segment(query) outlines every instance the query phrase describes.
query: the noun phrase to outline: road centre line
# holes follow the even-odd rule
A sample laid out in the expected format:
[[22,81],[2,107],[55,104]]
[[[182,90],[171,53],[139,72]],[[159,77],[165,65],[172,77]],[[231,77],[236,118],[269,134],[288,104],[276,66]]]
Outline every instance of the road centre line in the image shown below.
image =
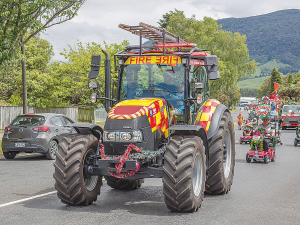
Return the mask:
[[3,207],[19,203],[27,201],[38,198],[49,195],[56,193],[57,193],[57,191],[54,191],[50,192],[38,195],[23,199],[7,203],[3,204],[0,205],[0,208]]

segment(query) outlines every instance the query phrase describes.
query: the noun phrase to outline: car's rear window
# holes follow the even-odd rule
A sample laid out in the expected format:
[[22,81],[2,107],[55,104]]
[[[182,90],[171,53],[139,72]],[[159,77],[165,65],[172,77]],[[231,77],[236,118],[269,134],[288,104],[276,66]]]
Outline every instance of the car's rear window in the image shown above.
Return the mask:
[[15,118],[11,125],[14,126],[40,126],[44,124],[45,122],[45,117],[43,116],[39,116],[31,115],[29,116],[19,116]]

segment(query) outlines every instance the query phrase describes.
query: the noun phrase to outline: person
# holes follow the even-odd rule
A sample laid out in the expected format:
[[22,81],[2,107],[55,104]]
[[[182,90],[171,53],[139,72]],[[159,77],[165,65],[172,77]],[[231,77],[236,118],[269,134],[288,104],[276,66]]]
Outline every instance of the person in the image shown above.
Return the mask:
[[175,91],[177,90],[177,86],[174,80],[175,76],[175,74],[172,69],[168,69],[163,72],[163,74],[164,82],[161,84],[159,85],[166,87],[167,90],[170,91]]
[[184,111],[184,87],[182,84],[178,84],[174,81],[175,75],[175,74],[172,69],[168,69],[163,72],[164,82],[158,85],[162,88],[162,89],[170,92],[164,92],[166,93],[165,97],[167,101],[168,100],[175,109],[177,115],[178,114],[182,114]]
[[263,141],[263,147],[264,151],[268,151],[268,147],[271,142],[272,144],[271,140],[274,138],[275,134],[275,130],[274,130],[269,122],[270,120],[268,116],[262,118],[262,123],[257,126],[256,131],[258,131],[263,135],[266,137],[267,135],[267,138],[264,138]]
[[238,116],[238,129],[241,130],[241,126],[243,121],[243,117],[241,111]]

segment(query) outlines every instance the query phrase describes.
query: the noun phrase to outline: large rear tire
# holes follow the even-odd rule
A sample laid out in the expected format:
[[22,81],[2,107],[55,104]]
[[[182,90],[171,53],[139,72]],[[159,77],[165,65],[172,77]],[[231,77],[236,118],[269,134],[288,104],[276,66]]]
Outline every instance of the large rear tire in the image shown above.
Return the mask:
[[209,194],[227,194],[230,189],[233,182],[234,171],[235,161],[235,136],[234,127],[231,115],[229,112],[224,112],[222,116],[220,121],[219,128],[215,135],[208,140],[209,144],[209,158],[210,166],[207,170],[206,192]]
[[54,177],[55,181],[55,188],[57,191],[57,195],[63,203],[70,205],[90,205],[92,202],[97,200],[97,195],[101,194],[100,193],[100,188],[102,184],[102,176],[89,176],[86,171],[86,166],[88,163],[88,159],[90,155],[94,155],[96,151],[97,145],[97,138],[92,135],[81,135],[79,136],[75,136],[74,138],[62,137],[62,141],[59,145],[57,154],[56,155],[56,160],[54,164],[55,170]]
[[201,206],[204,196],[206,173],[206,163],[205,148],[202,140],[200,137],[192,136],[187,136],[183,137],[179,136],[175,136],[170,139],[169,145],[167,145],[164,161],[163,172],[163,191],[165,198],[165,202],[167,206],[171,211],[191,212],[197,211]]
[[105,178],[107,182],[108,186],[110,186],[112,188],[120,190],[134,190],[140,188],[142,183],[144,182],[144,179],[129,180],[125,179],[117,178],[113,177],[105,176]]

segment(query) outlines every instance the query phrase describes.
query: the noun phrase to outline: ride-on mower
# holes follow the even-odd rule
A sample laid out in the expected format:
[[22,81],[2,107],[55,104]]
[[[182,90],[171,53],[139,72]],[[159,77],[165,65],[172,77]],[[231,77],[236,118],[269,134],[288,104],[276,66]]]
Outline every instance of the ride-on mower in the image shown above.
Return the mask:
[[[217,57],[210,51],[199,49],[195,44],[186,42],[179,37],[163,29],[141,23],[137,26],[118,25],[123,29],[140,36],[140,44],[136,46],[128,46],[114,56],[115,66],[118,76],[115,89],[111,90],[111,84],[110,61],[108,53],[102,49],[105,56],[105,97],[100,96],[99,83],[95,80],[99,73],[101,59],[100,55],[92,56],[89,87],[93,89],[92,102],[99,100],[105,100],[108,114],[103,130],[96,126],[87,127],[83,126],[75,127],[72,134],[64,136],[57,154],[54,177],[57,194],[63,203],[70,205],[88,205],[96,201],[99,194],[103,175],[110,187],[123,190],[131,190],[139,188],[142,184],[145,178],[162,178],[165,203],[170,211],[191,212],[197,211],[200,207],[204,196],[204,191],[210,194],[227,194],[231,187],[233,180],[235,160],[235,136],[231,114],[226,106],[213,99],[209,99],[209,80],[219,79],[218,62]],[[152,44],[146,45],[142,44],[142,37],[151,40]]]
[[255,131],[253,135],[253,137],[250,144],[251,148],[250,151],[248,151],[246,155],[246,159],[247,163],[250,163],[252,160],[256,162],[261,161],[262,161],[267,164],[270,161],[274,162],[276,158],[274,148],[275,147],[271,141],[268,147],[268,150],[264,150],[263,147],[263,138],[265,138],[269,139],[270,137],[265,134],[265,137],[262,136],[259,131]]

